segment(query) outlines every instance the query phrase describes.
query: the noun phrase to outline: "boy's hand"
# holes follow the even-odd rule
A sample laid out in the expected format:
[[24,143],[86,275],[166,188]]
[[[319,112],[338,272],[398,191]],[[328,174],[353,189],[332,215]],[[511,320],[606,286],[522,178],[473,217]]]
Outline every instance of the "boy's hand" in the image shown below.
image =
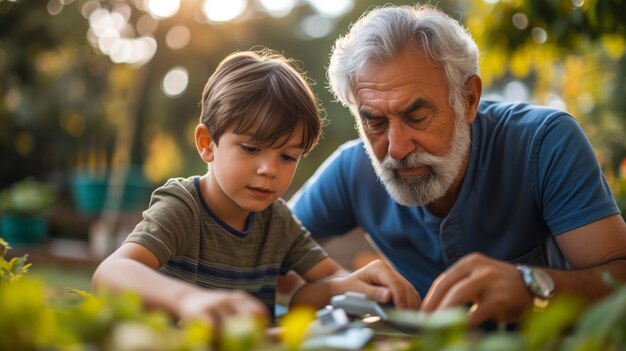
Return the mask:
[[242,291],[211,290],[199,288],[184,294],[180,300],[178,306],[178,319],[182,322],[193,320],[200,320],[218,329],[224,325],[225,320],[234,317],[247,317],[256,318],[266,323],[269,318],[269,312],[264,304],[247,293]]
[[393,302],[395,307],[401,309],[416,309],[420,306],[421,300],[420,296],[412,285],[398,273],[384,262],[380,260],[374,260],[365,266],[350,274],[339,279],[343,280],[342,285],[342,290],[349,291],[355,291],[363,293],[370,299],[374,300],[379,303],[388,303]]

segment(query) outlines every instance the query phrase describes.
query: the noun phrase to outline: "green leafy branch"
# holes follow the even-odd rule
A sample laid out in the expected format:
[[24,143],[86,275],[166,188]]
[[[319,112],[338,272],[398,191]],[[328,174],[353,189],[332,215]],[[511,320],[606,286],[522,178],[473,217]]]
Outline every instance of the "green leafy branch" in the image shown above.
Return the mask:
[[0,284],[3,283],[14,281],[19,279],[27,273],[29,268],[31,265],[30,263],[26,263],[27,259],[27,255],[22,256],[13,258],[9,261],[5,260],[5,256],[7,252],[11,247],[9,245],[4,239],[0,237]]

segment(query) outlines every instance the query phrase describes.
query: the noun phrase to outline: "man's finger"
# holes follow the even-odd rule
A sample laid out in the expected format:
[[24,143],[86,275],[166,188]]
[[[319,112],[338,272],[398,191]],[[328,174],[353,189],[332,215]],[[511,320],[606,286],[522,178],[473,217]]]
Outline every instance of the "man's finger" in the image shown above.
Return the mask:
[[451,289],[460,281],[465,279],[472,274],[473,269],[479,266],[479,262],[475,262],[481,259],[480,256],[474,255],[466,256],[450,267],[438,277],[436,278],[424,299],[421,307],[426,311],[432,311],[438,308],[442,299],[448,295],[450,289]]
[[441,299],[440,303],[436,306],[436,310],[446,309],[446,308],[466,305],[467,303],[476,302],[477,298],[481,293],[485,286],[484,282],[472,276],[459,281],[447,291],[447,294]]
[[[468,323],[470,328],[476,327],[482,324],[491,318],[494,318],[494,316],[499,315],[498,310],[499,306],[497,304],[485,302],[488,300],[484,300],[486,301],[473,305],[470,310],[468,318]],[[502,321],[501,319],[497,321]]]

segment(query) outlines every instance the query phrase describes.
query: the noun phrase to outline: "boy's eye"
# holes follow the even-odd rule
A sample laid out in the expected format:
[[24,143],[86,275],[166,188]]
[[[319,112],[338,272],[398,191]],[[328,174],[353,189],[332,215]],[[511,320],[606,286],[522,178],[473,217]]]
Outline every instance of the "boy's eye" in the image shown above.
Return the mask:
[[242,150],[248,153],[255,153],[259,151],[259,148],[254,146],[251,146],[243,144],[242,143],[241,148]]
[[290,162],[293,162],[298,160],[298,158],[290,155],[288,154],[282,154],[281,156],[282,160]]

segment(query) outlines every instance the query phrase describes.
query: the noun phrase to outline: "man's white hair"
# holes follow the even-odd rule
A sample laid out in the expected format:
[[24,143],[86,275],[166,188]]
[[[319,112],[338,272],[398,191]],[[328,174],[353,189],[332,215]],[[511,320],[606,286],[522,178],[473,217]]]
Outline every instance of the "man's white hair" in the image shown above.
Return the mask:
[[426,5],[417,6],[388,6],[375,8],[362,16],[357,22],[352,25],[348,33],[335,41],[328,70],[328,77],[330,88],[337,99],[351,110],[357,116],[354,88],[356,83],[355,78],[357,71],[370,61],[381,62],[391,59],[406,48],[415,48],[442,65],[450,94],[449,101],[456,114],[463,112],[463,106],[457,106],[465,94],[464,87],[468,78],[478,74],[478,49],[470,34],[459,22],[434,7]]

